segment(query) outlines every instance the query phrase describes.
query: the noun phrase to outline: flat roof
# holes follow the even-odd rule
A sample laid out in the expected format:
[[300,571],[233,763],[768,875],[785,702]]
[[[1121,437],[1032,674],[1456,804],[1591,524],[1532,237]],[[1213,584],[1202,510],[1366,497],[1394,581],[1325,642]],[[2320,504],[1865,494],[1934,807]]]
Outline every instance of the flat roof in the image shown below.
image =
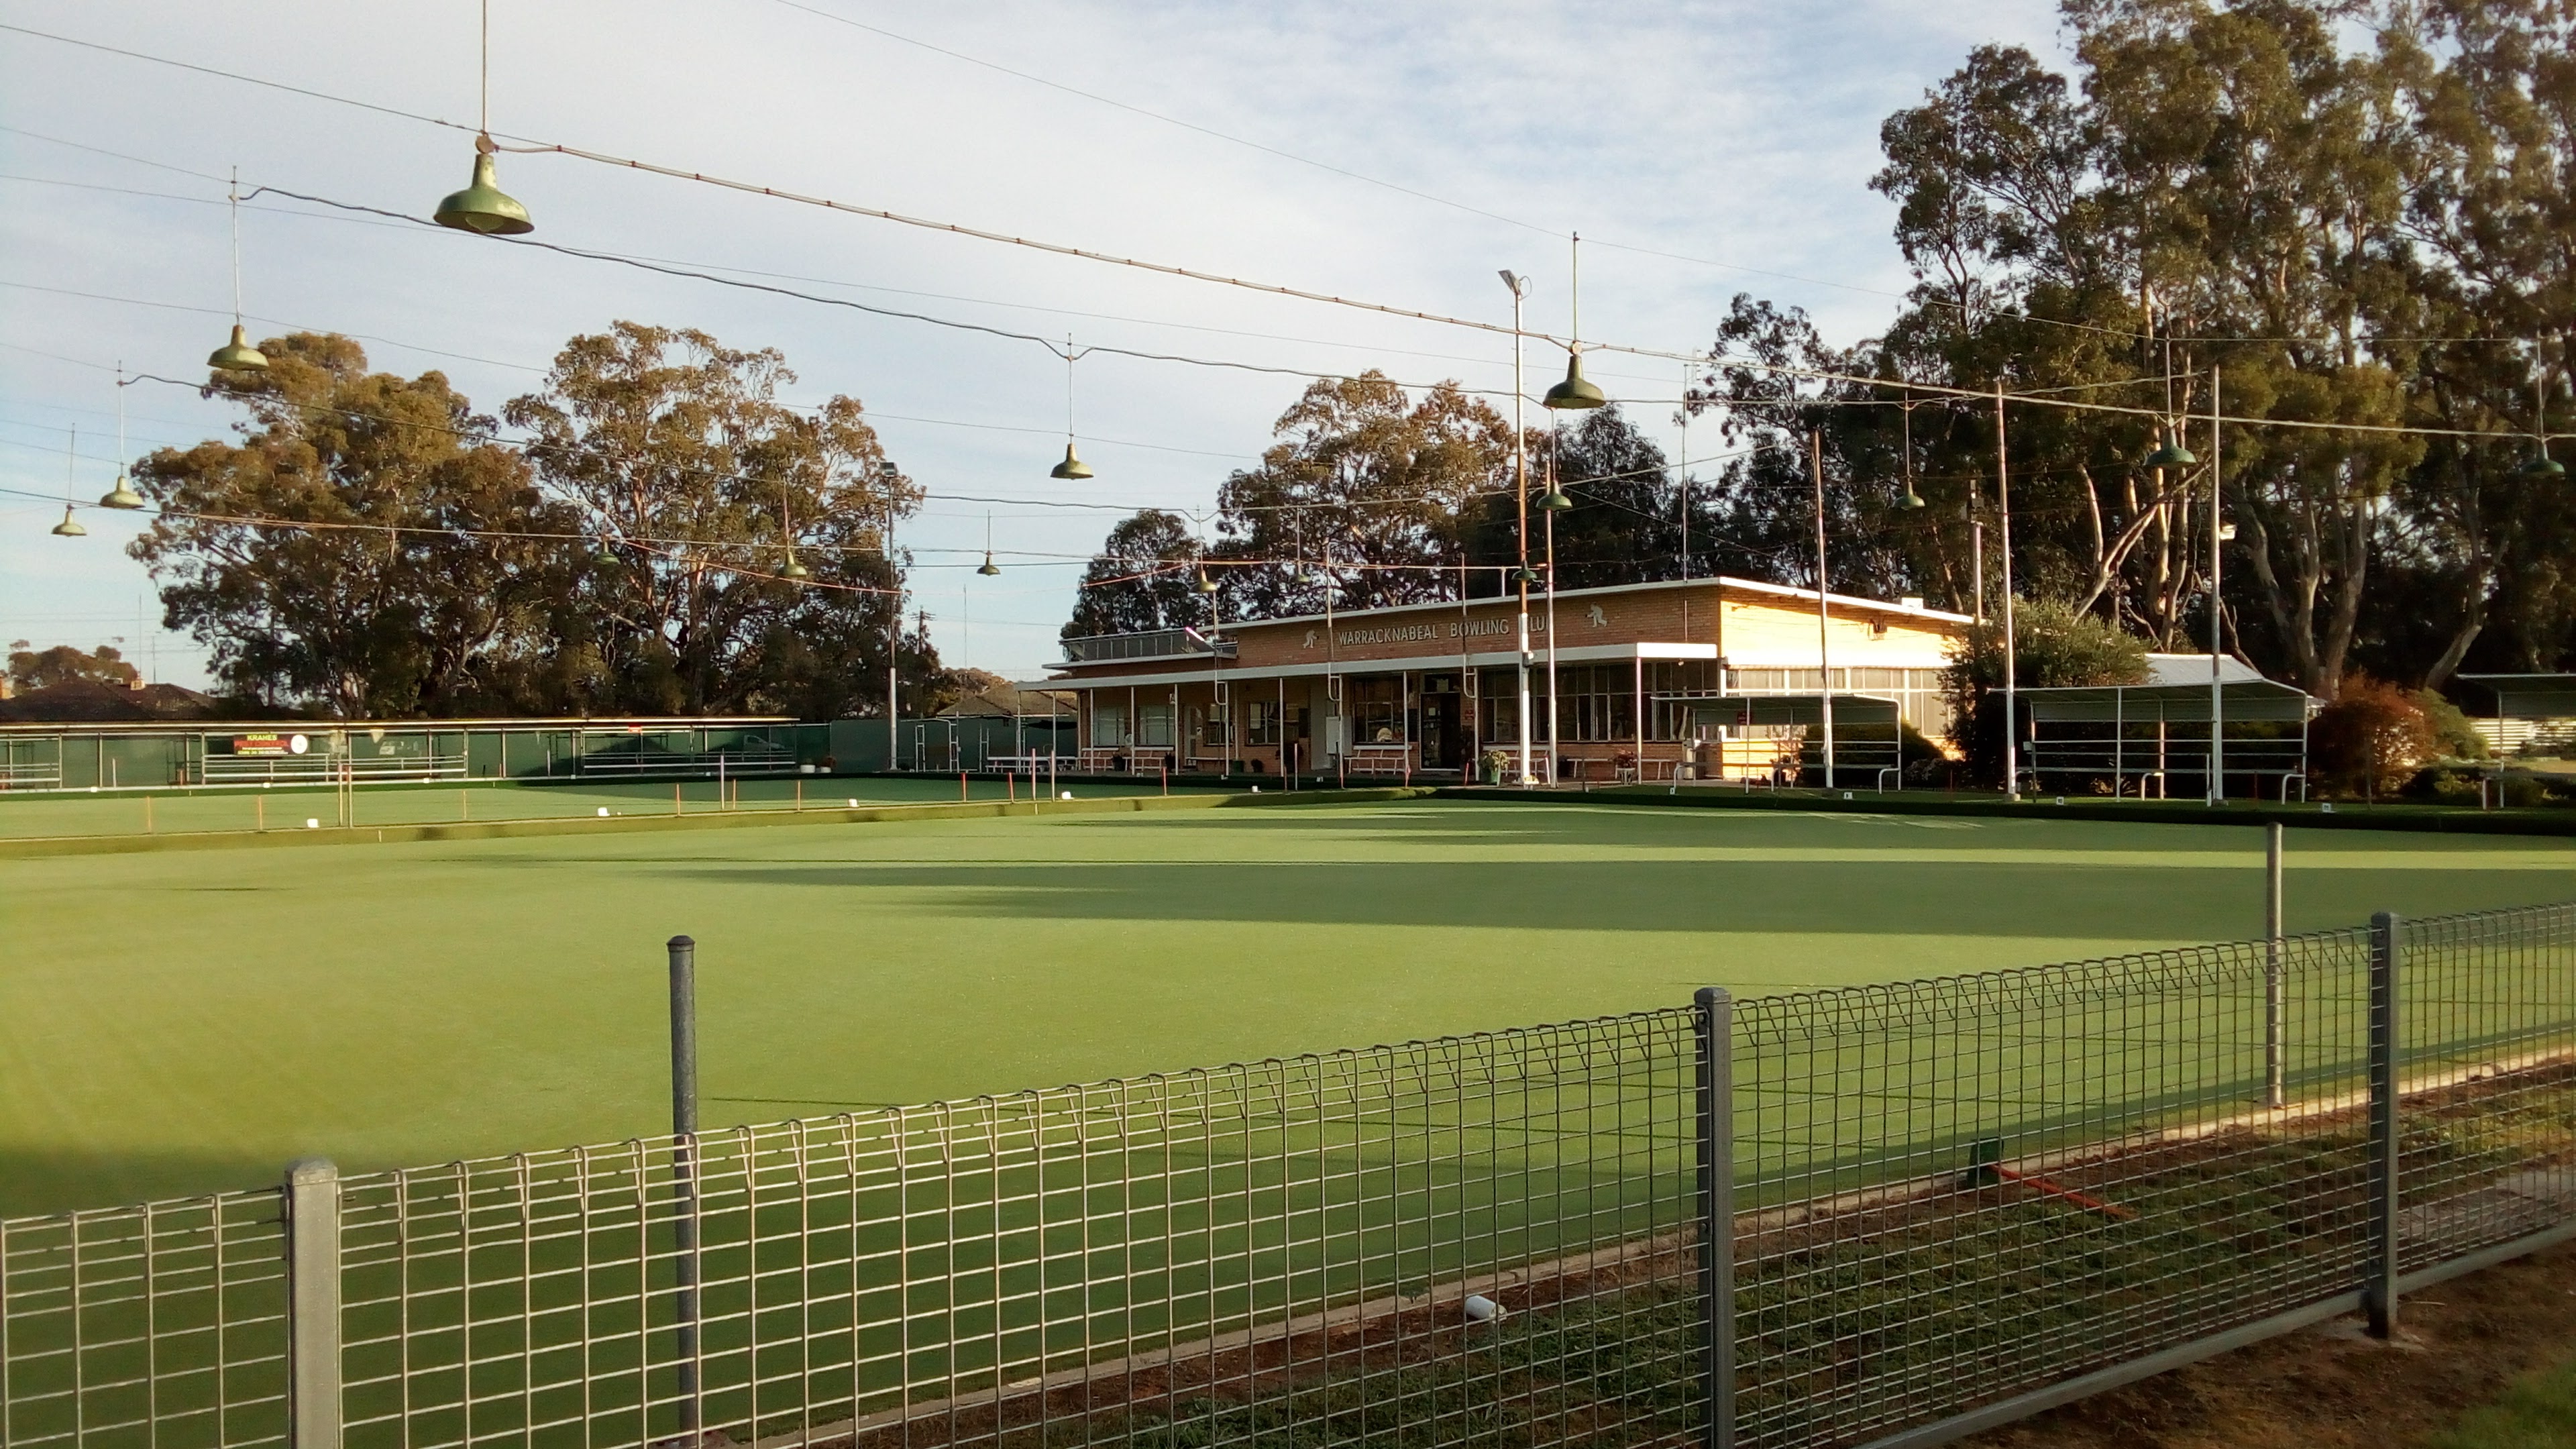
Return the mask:
[[[2153,722],[2210,724],[2212,717],[2212,688],[2205,680],[2198,683],[2150,683],[2127,685],[2026,688],[2015,691],[2035,722]],[[2218,692],[2226,720],[2247,722],[2305,722],[2314,703],[2302,689],[2255,675],[2251,678],[2222,678]]]
[[2556,719],[2576,717],[2576,673],[2518,673],[2514,674],[2464,674],[2456,676],[2461,682],[2475,684],[2495,695],[2496,707],[2483,713],[2489,718]]

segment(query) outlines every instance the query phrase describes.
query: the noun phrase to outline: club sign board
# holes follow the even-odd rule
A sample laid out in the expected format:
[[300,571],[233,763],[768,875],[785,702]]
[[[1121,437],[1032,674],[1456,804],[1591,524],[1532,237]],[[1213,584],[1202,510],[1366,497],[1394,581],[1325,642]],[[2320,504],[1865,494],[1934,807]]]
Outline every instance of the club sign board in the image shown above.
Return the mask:
[[311,746],[308,737],[302,734],[283,734],[264,732],[235,736],[232,741],[233,753],[238,756],[257,757],[280,757],[306,754]]

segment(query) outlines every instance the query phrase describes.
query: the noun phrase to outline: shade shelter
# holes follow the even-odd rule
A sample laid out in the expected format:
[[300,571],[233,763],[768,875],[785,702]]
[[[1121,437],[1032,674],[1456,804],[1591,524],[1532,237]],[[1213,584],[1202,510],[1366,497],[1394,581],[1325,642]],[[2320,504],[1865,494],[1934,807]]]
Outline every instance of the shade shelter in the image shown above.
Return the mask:
[[2111,793],[2168,798],[2173,776],[2188,777],[2206,795],[2215,751],[2221,780],[2246,780],[2258,797],[2306,790],[2308,723],[2318,703],[2295,686],[2268,679],[2237,661],[2225,660],[2215,689],[2206,677],[2207,656],[2155,656],[2149,683],[2024,689],[2017,694],[2030,734],[2023,748],[2025,767],[2044,790],[2107,784]]
[[2563,749],[2576,743],[2576,673],[2522,673],[2514,674],[2463,674],[2458,682],[2471,687],[2469,704],[2485,704],[2473,712],[2473,721],[2499,754],[2517,751],[2538,743]]
[[1698,760],[1695,767],[1701,778],[1785,780],[1807,769],[1819,770],[1831,784],[1887,786],[1901,780],[1901,704],[1895,697],[1862,693],[1777,692],[1702,696],[1661,696],[1656,703],[1683,713]]

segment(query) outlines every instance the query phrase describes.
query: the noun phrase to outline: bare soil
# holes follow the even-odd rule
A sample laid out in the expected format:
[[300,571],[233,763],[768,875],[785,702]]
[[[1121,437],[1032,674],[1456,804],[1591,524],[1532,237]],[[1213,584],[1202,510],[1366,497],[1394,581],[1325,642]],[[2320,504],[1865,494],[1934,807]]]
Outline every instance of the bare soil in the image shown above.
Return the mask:
[[2395,1449],[2417,1444],[2502,1391],[2508,1380],[2576,1353],[2576,1244],[2565,1245],[2437,1285],[2401,1302],[2398,1339],[2386,1344],[2364,1336],[2357,1318],[2340,1320],[2203,1361],[1962,1442],[1983,1449]]

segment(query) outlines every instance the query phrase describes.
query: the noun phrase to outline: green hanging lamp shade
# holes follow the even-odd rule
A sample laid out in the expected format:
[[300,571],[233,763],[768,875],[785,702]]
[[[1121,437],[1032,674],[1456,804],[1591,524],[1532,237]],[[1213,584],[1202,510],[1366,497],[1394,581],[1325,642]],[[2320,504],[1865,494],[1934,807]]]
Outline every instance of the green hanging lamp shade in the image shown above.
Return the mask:
[[2565,466],[2541,451],[2520,466],[2516,471],[2519,476],[2536,480],[2562,480],[2566,475]]
[[1908,512],[1920,510],[1927,506],[1925,501],[1916,490],[1911,480],[1908,480],[1904,493],[1899,502],[1900,509]]
[[1062,480],[1079,480],[1093,478],[1094,472],[1078,458],[1074,445],[1069,439],[1064,459],[1050,470],[1049,477]]
[[2144,460],[2142,466],[2149,469],[2172,470],[2195,465],[2198,459],[2175,435],[2167,434],[2161,445]]
[[535,230],[525,206],[497,188],[493,144],[487,136],[476,138],[477,153],[469,186],[444,198],[434,213],[434,221],[443,226],[484,235],[521,235]]
[[131,486],[126,476],[120,472],[111,491],[99,499],[99,505],[106,508],[124,510],[139,510],[145,506],[145,500]]
[[1579,350],[1570,350],[1568,372],[1565,379],[1548,390],[1543,396],[1542,403],[1546,408],[1560,410],[1585,410],[1601,408],[1607,403],[1606,395],[1582,375]]
[[1514,583],[1524,585],[1539,585],[1542,581],[1542,577],[1536,569],[1525,563],[1513,570],[1510,576]]
[[72,505],[67,504],[63,520],[50,530],[52,535],[62,537],[83,537],[87,535],[87,529],[75,519]]
[[791,550],[786,564],[780,575],[783,579],[800,582],[810,578],[810,573]]
[[267,369],[268,361],[263,353],[248,343],[244,326],[238,322],[233,325],[229,342],[208,355],[208,367],[228,371],[259,371]]
[[1199,573],[1195,587],[1196,592],[1202,595],[1214,594],[1219,589],[1217,584],[1202,567]]
[[1550,491],[1540,499],[1538,505],[1543,511],[1559,513],[1569,511],[1574,506],[1569,496],[1557,488],[1551,487]]
[[983,563],[976,571],[979,576],[988,577],[999,576],[1002,572],[996,564],[990,551],[988,550]]

